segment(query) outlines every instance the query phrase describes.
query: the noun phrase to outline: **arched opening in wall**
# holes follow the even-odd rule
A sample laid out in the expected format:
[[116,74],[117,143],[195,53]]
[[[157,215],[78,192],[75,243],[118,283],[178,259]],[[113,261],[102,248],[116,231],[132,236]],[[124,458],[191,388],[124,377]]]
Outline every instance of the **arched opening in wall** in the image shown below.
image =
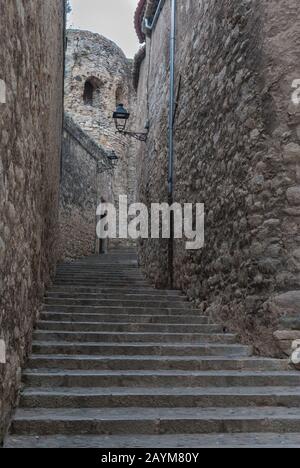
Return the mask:
[[94,91],[92,84],[88,81],[85,82],[84,91],[84,96],[83,94],[84,104],[87,105],[93,105],[93,101],[94,95],[93,97]]
[[85,82],[84,88],[83,99],[85,105],[93,106],[97,106],[99,104],[100,94],[100,88],[101,84],[99,79],[95,77],[89,77]]

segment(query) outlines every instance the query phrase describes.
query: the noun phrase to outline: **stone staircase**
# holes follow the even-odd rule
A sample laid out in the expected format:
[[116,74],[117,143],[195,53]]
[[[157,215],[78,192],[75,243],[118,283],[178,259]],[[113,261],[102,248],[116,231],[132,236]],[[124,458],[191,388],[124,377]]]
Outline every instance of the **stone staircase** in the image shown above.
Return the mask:
[[21,395],[19,408],[15,413],[5,447],[101,447],[106,448],[165,447],[300,447],[300,373],[289,370],[287,361],[251,357],[251,348],[237,344],[235,335],[224,333],[220,325],[212,324],[207,316],[201,316],[180,292],[155,290],[149,286],[138,269],[134,251],[120,250],[107,255],[83,259],[71,264],[59,265],[54,285],[46,295],[43,311],[34,334],[33,353],[23,374],[24,388]]

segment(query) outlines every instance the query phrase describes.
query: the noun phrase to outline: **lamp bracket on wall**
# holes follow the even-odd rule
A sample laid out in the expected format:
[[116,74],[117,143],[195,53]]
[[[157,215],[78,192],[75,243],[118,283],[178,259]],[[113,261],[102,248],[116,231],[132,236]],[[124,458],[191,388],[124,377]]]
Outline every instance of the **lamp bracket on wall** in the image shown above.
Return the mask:
[[142,142],[146,142],[148,137],[148,132],[146,133],[133,132],[127,131],[118,130],[116,133],[122,134],[122,135],[131,137],[137,140]]
[[113,119],[114,119],[117,131],[116,133],[122,134],[122,135],[131,137],[139,141],[146,142],[148,137],[149,126],[148,122],[146,126],[147,132],[141,133],[140,132],[128,131],[125,130],[127,122],[130,116],[130,113],[125,109],[123,104],[119,104],[116,109],[116,110],[113,114]]

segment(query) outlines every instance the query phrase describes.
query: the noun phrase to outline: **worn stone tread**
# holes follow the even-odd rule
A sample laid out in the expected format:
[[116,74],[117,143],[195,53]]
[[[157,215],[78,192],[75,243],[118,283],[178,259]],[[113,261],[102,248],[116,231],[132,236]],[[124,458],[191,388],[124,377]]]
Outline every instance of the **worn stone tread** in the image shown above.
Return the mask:
[[150,301],[154,300],[156,301],[160,300],[167,301],[171,302],[171,303],[179,301],[190,304],[185,296],[181,295],[164,295],[163,292],[160,295],[159,291],[146,294],[138,293],[139,292],[131,293],[124,292],[106,293],[88,292],[86,293],[78,291],[58,291],[56,292],[50,292],[46,293],[45,298],[67,298],[71,297],[77,299],[98,299],[96,298],[104,299],[108,299],[117,300],[121,299],[130,300],[141,300]]
[[145,356],[135,355],[127,356],[119,355],[105,356],[97,355],[47,355],[39,354],[31,357],[29,364],[30,368],[41,368],[47,364],[47,368],[67,367],[72,365],[72,369],[93,368],[109,368],[120,369],[131,368],[148,369],[152,367],[154,370],[160,367],[180,370],[196,368],[204,370],[212,369],[219,370],[226,368],[228,369],[251,370],[288,370],[288,364],[282,360],[267,359],[261,358],[223,357],[195,356],[191,355],[187,356]]
[[119,332],[140,333],[146,332],[173,333],[180,332],[181,334],[186,333],[206,333],[218,334],[222,333],[222,326],[215,324],[202,324],[188,323],[184,324],[172,323],[161,323],[117,322],[111,322],[107,321],[103,322],[77,321],[69,321],[39,320],[37,323],[38,330],[57,331],[63,331],[94,332],[111,332],[115,333]]
[[158,340],[172,342],[172,343],[178,341],[187,343],[196,343],[200,344],[212,342],[234,343],[236,339],[236,335],[232,334],[210,333],[181,333],[141,332],[102,332],[86,331],[82,332],[78,331],[53,331],[37,329],[34,333],[35,339],[54,340],[61,338],[68,340],[82,341],[99,340],[118,342],[128,342],[135,341],[146,342]]
[[43,428],[43,435],[51,435],[59,433],[66,434],[106,434],[110,433],[119,434],[137,433],[144,434],[156,434],[188,432],[199,434],[203,433],[244,432],[267,432],[271,430],[278,433],[284,433],[288,430],[292,432],[300,432],[300,408],[257,407],[217,408],[157,408],[131,407],[127,408],[59,408],[52,409],[42,408],[17,410],[11,427],[11,434],[17,433],[21,435],[32,435],[38,433]]
[[88,313],[91,312],[118,313],[136,314],[144,313],[148,314],[154,313],[158,313],[159,315],[166,314],[172,314],[176,315],[183,314],[194,315],[199,316],[200,314],[198,309],[188,308],[174,307],[170,303],[169,307],[159,307],[145,306],[145,305],[137,307],[115,306],[106,306],[86,305],[62,304],[64,305],[52,304],[46,304],[42,307],[44,311],[63,311],[76,312],[80,311]]
[[87,322],[119,324],[127,323],[136,324],[136,323],[143,324],[180,324],[184,319],[185,325],[192,324],[209,324],[209,318],[205,316],[185,315],[150,315],[108,314],[101,314],[93,313],[95,314],[59,312],[49,312],[43,311],[40,316],[40,319],[46,321],[63,321],[72,322],[76,321],[80,322],[83,320]]
[[73,370],[72,371],[65,369],[58,370],[54,369],[49,369],[45,370],[35,370],[25,371],[25,375],[29,373],[41,374],[50,375],[48,374],[67,375],[65,374],[74,375],[104,375],[109,374],[113,375],[115,374],[134,375],[143,376],[141,375],[162,376],[193,376],[232,377],[240,376],[252,378],[253,377],[263,376],[268,377],[294,377],[299,380],[299,386],[300,384],[300,373],[296,371],[290,371],[286,372],[282,371],[231,371],[224,370],[218,371],[180,371],[172,370],[154,371],[150,370],[134,371],[121,371],[123,370],[115,371],[95,371]]
[[207,408],[212,407],[245,407],[254,405],[258,407],[270,406],[277,407],[291,406],[300,407],[300,391],[298,387],[293,388],[279,387],[206,387],[183,387],[165,387],[135,387],[96,387],[92,388],[78,387],[69,388],[59,387],[26,388],[21,395],[21,404],[23,408],[90,408],[119,407],[124,408],[133,406],[162,408],[189,407]]
[[144,370],[96,370],[90,371],[82,370],[52,369],[32,369],[24,372],[23,376],[25,385],[33,387],[42,386],[79,387],[92,387],[99,386],[103,387],[122,386],[129,387],[127,386],[143,387],[147,386],[156,387],[181,387],[185,385],[193,387],[210,387],[212,386],[223,387],[227,385],[232,386],[280,386],[284,385],[295,386],[300,386],[300,373],[281,372],[245,371],[202,371],[188,370],[190,371]]
[[97,299],[81,299],[59,298],[48,298],[43,302],[48,306],[74,306],[76,307],[81,306],[82,308],[94,306],[95,307],[119,307],[136,308],[140,307],[144,308],[148,306],[152,308],[164,309],[173,308],[176,312],[176,309],[185,310],[187,313],[191,308],[189,302],[179,301],[172,301],[174,302],[159,300],[161,301],[149,300],[140,300],[140,301],[128,299],[118,299],[114,300],[104,299],[105,300]]
[[300,407],[294,408],[279,408],[275,407],[251,408],[207,408],[203,409],[195,408],[136,408],[97,408],[93,409],[87,408],[73,408],[67,409],[63,408],[51,409],[44,408],[34,409],[18,409],[15,414],[15,420],[19,420],[26,419],[30,420],[34,419],[41,420],[45,419],[80,420],[92,420],[99,419],[104,421],[118,419],[124,420],[169,419],[214,419],[218,420],[233,419],[256,419],[260,420],[269,419],[296,419],[300,421]]
[[182,292],[174,290],[161,290],[155,289],[148,285],[147,287],[143,288],[128,288],[120,290],[119,288],[106,286],[105,288],[100,286],[96,287],[77,287],[56,285],[49,288],[48,292],[52,294],[57,293],[72,293],[79,294],[83,292],[84,294],[88,293],[101,294],[126,294],[124,295],[133,294],[141,294],[162,295],[166,297],[182,297]]
[[144,361],[149,360],[161,361],[162,360],[185,361],[189,362],[189,361],[220,362],[225,362],[235,361],[248,363],[253,362],[259,364],[271,364],[277,367],[278,365],[278,370],[288,370],[288,364],[285,360],[259,357],[238,357],[232,356],[228,357],[224,356],[216,357],[218,356],[203,356],[199,355],[179,356],[171,356],[133,355],[129,356],[119,355],[106,356],[92,355],[86,355],[82,354],[78,355],[68,355],[60,354],[54,355],[41,354],[37,355],[33,355],[30,359],[48,359],[52,360],[61,359],[71,360],[69,359],[88,360],[92,359],[99,360],[118,360],[122,361],[135,360],[140,360]]
[[261,433],[252,433],[234,434],[202,434],[198,435],[190,434],[162,435],[147,435],[147,436],[136,434],[127,435],[109,436],[78,435],[66,436],[62,435],[37,437],[31,436],[10,436],[6,442],[6,448],[109,448],[194,448],[296,448],[300,448],[300,433],[289,434]]
[[238,395],[253,396],[251,395],[270,396],[282,395],[285,396],[300,396],[300,387],[242,387],[209,387],[205,388],[201,387],[187,387],[183,387],[171,388],[165,387],[108,387],[91,387],[87,388],[83,387],[74,387],[70,389],[69,387],[61,387],[27,388],[21,393],[25,395],[85,395],[89,396],[96,395],[101,395],[105,396],[110,395],[173,395],[177,396],[186,395],[196,395],[200,396],[213,395],[228,395],[233,396]]
[[187,355],[226,356],[246,357],[251,355],[252,351],[251,347],[233,344],[208,343],[200,344],[166,343],[158,342],[151,342],[137,343],[133,342],[127,343],[91,342],[74,342],[61,340],[59,341],[33,341],[33,351],[38,354],[53,354],[59,353],[64,354],[101,354],[112,355],[122,353],[124,355],[159,355],[163,356],[168,355],[189,356]]

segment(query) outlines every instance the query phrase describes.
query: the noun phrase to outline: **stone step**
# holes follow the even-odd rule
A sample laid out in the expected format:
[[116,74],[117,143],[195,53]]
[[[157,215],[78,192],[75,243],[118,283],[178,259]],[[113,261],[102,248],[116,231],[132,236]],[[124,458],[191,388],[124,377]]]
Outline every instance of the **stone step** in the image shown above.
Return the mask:
[[263,406],[284,407],[300,407],[300,388],[272,387],[250,387],[200,388],[196,387],[192,388],[183,387],[171,388],[139,388],[113,387],[103,388],[47,388],[43,389],[37,388],[29,388],[22,393],[20,404],[23,408],[116,408],[122,408],[138,406],[143,408],[152,407],[159,408],[194,407],[203,408]]
[[147,294],[163,296],[170,297],[182,297],[182,292],[175,290],[165,290],[155,289],[149,286],[148,287],[134,288],[122,288],[122,289],[114,287],[89,287],[63,286],[57,285],[48,289],[48,292],[53,293],[70,293],[72,294],[77,293],[112,294]]
[[108,435],[104,436],[86,435],[75,434],[70,436],[63,435],[45,436],[9,436],[5,444],[5,448],[91,448],[98,449],[102,448],[107,449],[107,447],[124,449],[143,448],[163,449],[190,448],[215,448],[219,449],[226,448],[266,448],[270,449],[287,448],[300,448],[300,433],[281,434],[271,433],[247,433],[194,434],[180,434],[170,435],[166,434],[154,435],[142,435],[135,433],[128,435]]
[[87,260],[83,258],[73,262],[63,263],[59,263],[57,266],[58,269],[65,268],[79,268],[77,267],[88,268],[96,267],[101,268],[103,264],[109,267],[113,265],[118,265],[120,264],[128,267],[134,266],[138,269],[138,259],[137,255],[126,254],[126,255],[118,258],[118,257],[114,255],[110,255],[103,257],[97,258],[99,259],[88,258],[88,261],[84,261]]
[[150,285],[143,276],[131,275],[110,275],[104,272],[101,274],[97,274],[93,275],[89,274],[83,275],[74,274],[64,275],[56,275],[55,282],[63,282],[71,281],[81,282],[79,281],[86,282],[95,282],[102,281],[108,283],[112,282],[125,283],[129,285],[134,284],[141,284]]
[[105,299],[71,298],[52,298],[45,298],[44,303],[47,305],[68,306],[72,305],[77,306],[90,307],[88,306],[107,307],[130,307],[134,308],[139,307],[146,307],[148,306],[154,308],[170,308],[191,309],[190,303],[186,301],[172,301],[174,302],[153,300],[147,301],[143,300],[121,299]]
[[105,273],[101,274],[103,275],[97,274],[99,275],[91,275],[81,276],[74,274],[59,276],[58,274],[55,278],[55,283],[58,283],[62,285],[66,282],[74,282],[78,283],[81,282],[85,284],[87,283],[100,282],[107,283],[109,286],[111,282],[112,283],[127,284],[129,288],[133,285],[149,286],[149,283],[145,279],[145,278],[141,276],[137,277],[133,277],[117,275],[111,276]]
[[94,281],[88,280],[78,280],[75,278],[68,280],[61,280],[59,281],[55,280],[53,284],[54,288],[58,285],[80,287],[89,287],[94,288],[99,287],[106,288],[104,287],[127,288],[144,288],[146,285],[146,283],[139,281],[130,281],[108,280],[92,280]]
[[106,332],[123,333],[127,332],[132,333],[142,333],[146,332],[149,333],[153,332],[166,333],[202,333],[207,334],[222,333],[222,327],[219,325],[193,324],[164,324],[127,323],[92,322],[56,321],[38,321],[37,326],[38,330],[59,331],[100,332]]
[[114,262],[110,263],[108,262],[104,262],[85,264],[77,263],[70,264],[63,266],[57,266],[56,272],[82,272],[80,271],[88,272],[86,271],[96,272],[109,271],[113,273],[116,273],[124,271],[135,272],[139,274],[143,274],[139,269],[138,264],[136,260],[132,260],[128,262],[121,261],[123,262]]
[[104,267],[100,267],[90,268],[84,268],[77,267],[79,268],[65,269],[57,269],[56,272],[57,277],[66,276],[80,276],[78,277],[85,276],[103,276],[107,275],[110,277],[131,277],[131,276],[143,279],[145,279],[145,277],[138,269],[133,267],[131,268],[109,267]]
[[93,274],[88,273],[84,274],[71,273],[69,274],[56,274],[56,281],[67,281],[72,280],[81,281],[92,281],[90,282],[97,281],[115,281],[131,283],[132,282],[137,283],[141,282],[146,283],[145,279],[142,275],[130,274],[111,274],[107,272],[101,272],[103,273]]
[[55,299],[70,298],[71,297],[75,299],[98,299],[103,300],[107,299],[112,300],[128,300],[148,302],[151,301],[168,301],[168,303],[178,302],[189,303],[186,297],[182,295],[174,296],[169,296],[161,294],[152,293],[148,294],[128,294],[125,290],[124,292],[106,293],[92,293],[74,292],[67,291],[65,292],[51,292],[47,293],[45,297],[46,299],[55,298]]
[[157,343],[104,343],[99,342],[93,343],[65,342],[61,341],[55,342],[42,342],[33,341],[33,352],[40,354],[66,354],[70,355],[74,354],[93,355],[120,355],[127,356],[138,355],[142,356],[146,355],[159,356],[188,356],[192,355],[205,356],[231,356],[242,357],[251,356],[252,352],[252,347],[232,344],[200,344],[195,345],[185,344],[166,344],[165,342]]
[[82,263],[86,263],[90,264],[94,261],[98,263],[103,260],[107,259],[108,258],[113,258],[115,257],[120,259],[124,257],[129,255],[137,257],[137,252],[135,247],[126,248],[123,246],[119,246],[112,249],[110,248],[108,252],[104,254],[96,255],[96,254],[91,256],[80,259],[76,261],[76,264]]
[[300,372],[266,371],[192,371],[170,371],[165,370],[157,371],[90,371],[61,369],[62,370],[28,370],[23,373],[24,382],[27,386],[34,387],[112,387],[116,386],[131,387],[160,387],[164,386],[169,387],[224,387],[228,386],[232,387],[237,386],[251,387],[264,386],[300,386]]
[[68,272],[66,273],[80,272],[78,273],[85,272],[90,272],[109,271],[113,273],[126,272],[133,272],[137,273],[141,275],[142,274],[139,270],[136,263],[132,264],[115,266],[117,265],[106,264],[100,263],[102,264],[86,265],[80,265],[74,264],[62,266],[58,266],[56,270],[57,274]]
[[80,267],[84,268],[101,267],[102,265],[106,265],[110,267],[115,264],[121,264],[127,267],[135,266],[135,268],[138,268],[138,259],[137,255],[127,254],[126,255],[118,258],[114,255],[101,256],[100,258],[94,259],[89,257],[87,262],[84,258],[72,262],[64,263],[59,263],[57,266],[58,269],[65,268],[76,268]]
[[73,267],[80,266],[84,267],[88,266],[89,267],[95,265],[95,266],[104,264],[111,265],[116,264],[133,265],[131,264],[138,265],[138,257],[137,252],[125,252],[120,255],[113,253],[109,253],[98,256],[90,256],[85,258],[81,258],[74,261],[59,263],[57,266],[58,268],[63,267],[69,267],[67,266]]
[[254,358],[240,358],[193,356],[184,357],[180,356],[127,356],[71,355],[33,355],[30,359],[28,365],[28,369],[57,369],[80,370],[190,370],[194,371],[233,370],[253,370],[258,371],[269,370],[288,370],[288,365],[285,360],[281,360]]
[[119,314],[103,314],[69,313],[42,312],[40,316],[41,320],[52,321],[83,322],[81,321],[90,322],[96,322],[125,323],[129,322],[133,324],[135,323],[152,324],[162,324],[166,323],[171,324],[179,324],[183,322],[186,324],[208,324],[209,320],[207,316],[183,315],[184,314],[176,315],[151,315]]
[[136,262],[132,262],[128,264],[123,263],[122,265],[118,265],[106,263],[100,262],[102,263],[94,264],[78,265],[75,263],[67,265],[61,265],[57,267],[56,271],[57,273],[70,272],[76,272],[80,273],[85,272],[97,272],[110,271],[113,273],[118,273],[124,271],[133,272],[140,275],[143,275]]
[[115,260],[119,261],[130,258],[131,260],[131,257],[136,259],[137,258],[137,254],[136,250],[131,249],[126,251],[127,250],[122,251],[122,250],[118,248],[117,250],[113,251],[114,252],[110,251],[108,253],[97,255],[90,256],[85,258],[82,258],[75,261],[77,262],[61,263],[60,265],[68,264],[72,265],[76,264],[76,265],[80,264],[84,265],[88,264],[89,265],[94,263],[98,264],[102,262],[103,261],[107,261],[111,264],[112,261]]
[[44,311],[53,312],[81,313],[85,313],[89,314],[93,313],[120,314],[130,314],[139,315],[144,314],[149,315],[187,315],[191,315],[200,316],[200,311],[197,309],[192,309],[172,307],[164,308],[140,307],[109,306],[86,306],[64,305],[56,305],[46,304],[42,307]]
[[[120,261],[121,261],[125,259],[132,258],[137,259],[137,251],[132,249],[131,250],[123,251],[119,248],[112,251],[110,251],[104,254],[96,255],[91,256],[79,259],[74,262],[66,263],[69,264],[81,264],[86,265],[86,264],[90,265],[94,263],[98,264],[102,262],[109,261],[110,265],[113,260]],[[67,264],[65,263],[60,263],[63,264]]]
[[84,342],[94,341],[105,342],[150,342],[161,341],[171,343],[201,344],[208,343],[234,343],[236,340],[236,335],[231,334],[191,333],[164,333],[154,332],[150,333],[110,332],[84,332],[58,331],[36,330],[34,333],[34,339],[40,341],[57,341],[61,340],[75,342],[73,341]]
[[139,270],[137,262],[134,260],[127,263],[126,262],[116,263],[109,263],[105,262],[86,264],[79,264],[75,263],[66,265],[59,265],[56,270],[58,273],[63,272],[72,272],[76,271],[80,273],[89,271],[94,272],[110,271],[113,273],[121,271],[125,271],[134,272],[141,275],[143,273]]
[[135,433],[142,434],[175,434],[190,433],[199,434],[218,433],[266,432],[285,433],[300,432],[300,408],[283,408],[269,407],[251,408],[247,407],[229,408],[171,408],[143,408],[136,407],[123,409],[119,408],[91,409],[87,408],[77,409],[72,408],[68,409],[63,408],[49,409],[40,408],[34,409],[18,409],[11,426],[11,433],[21,435],[88,434],[102,435]]
[[85,264],[85,265],[73,263],[68,265],[62,266],[61,265],[57,267],[57,273],[65,272],[72,272],[77,271],[78,273],[87,272],[97,272],[110,271],[113,273],[117,273],[120,271],[124,271],[133,272],[140,275],[143,275],[142,271],[138,267],[137,262],[134,261],[127,264],[123,262],[123,263],[119,265],[101,262],[102,263]]
[[96,288],[105,289],[110,287],[116,289],[120,292],[125,290],[134,289],[138,292],[138,291],[143,290],[148,286],[146,284],[133,281],[132,282],[118,281],[107,281],[103,280],[87,281],[79,281],[75,280],[65,281],[56,282],[56,279],[53,283],[53,287],[56,288],[59,286],[63,286],[62,290],[68,290],[68,288],[84,289],[86,293],[91,289],[98,289]]

